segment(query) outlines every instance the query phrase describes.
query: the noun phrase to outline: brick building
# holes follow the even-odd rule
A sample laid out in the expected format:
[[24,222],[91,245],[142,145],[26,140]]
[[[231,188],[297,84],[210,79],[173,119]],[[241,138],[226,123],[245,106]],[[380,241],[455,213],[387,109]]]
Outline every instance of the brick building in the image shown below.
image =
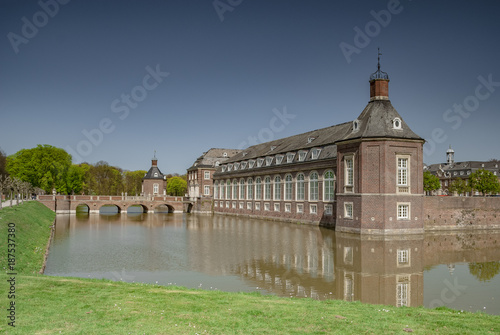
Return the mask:
[[336,230],[363,233],[376,233],[385,234],[406,232],[423,233],[423,188],[422,181],[423,165],[422,148],[424,140],[413,132],[393,107],[388,96],[389,76],[380,70],[380,63],[377,71],[370,76],[370,101],[360,115],[352,121],[252,146],[243,150],[220,164],[213,175],[213,209],[215,213],[239,215],[335,226]]
[[157,160],[156,156],[152,159],[152,163],[151,167],[142,180],[142,188],[141,195],[146,196],[151,196],[166,195],[166,177],[162,174],[157,165]]
[[[439,178],[441,186],[437,193],[441,195],[452,195],[449,189],[450,185],[456,180],[461,179],[465,181],[468,181],[470,175],[474,172],[481,169],[489,171],[498,177],[500,182],[500,161],[496,160],[486,161],[473,161],[455,162],[454,156],[455,152],[450,146],[446,153],[446,163],[432,164],[433,165],[424,166],[424,170],[428,171]],[[466,192],[465,196],[470,196],[471,192]],[[479,193],[474,193],[475,195],[479,195]]]

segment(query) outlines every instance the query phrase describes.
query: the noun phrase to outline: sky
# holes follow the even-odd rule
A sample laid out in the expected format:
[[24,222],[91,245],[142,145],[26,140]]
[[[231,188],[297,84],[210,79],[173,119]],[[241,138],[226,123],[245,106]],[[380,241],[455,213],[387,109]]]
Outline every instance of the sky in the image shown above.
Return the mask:
[[43,143],[62,148],[72,155],[73,163],[105,161],[126,170],[148,170],[155,152],[161,172],[183,174],[202,153],[212,148],[239,148],[354,120],[369,102],[369,77],[377,68],[377,48],[381,48],[381,69],[389,74],[389,96],[393,105],[412,130],[427,141],[424,147],[424,164],[444,163],[446,150],[452,145],[456,161],[500,159],[499,139],[500,111],[500,1],[433,1],[413,0],[367,1],[289,0],[154,0],[146,1],[42,0],[38,1],[0,0],[0,148],[8,155]]

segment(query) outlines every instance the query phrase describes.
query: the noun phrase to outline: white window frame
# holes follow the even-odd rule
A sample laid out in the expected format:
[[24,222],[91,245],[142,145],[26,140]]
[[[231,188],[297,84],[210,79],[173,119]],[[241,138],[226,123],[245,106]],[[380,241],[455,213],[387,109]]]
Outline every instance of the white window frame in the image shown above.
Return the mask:
[[249,169],[253,168],[255,164],[256,161],[254,160],[250,160],[249,163]]
[[309,151],[303,150],[302,150],[298,152],[298,161],[301,162],[305,161],[305,160],[307,156],[307,152]]
[[[305,177],[304,173],[298,173],[296,179],[296,200],[299,201],[304,201],[305,199]],[[298,178],[302,177],[301,178],[301,179]]]
[[273,185],[274,184],[273,200],[281,200],[281,191],[282,187],[281,176],[277,175],[278,176],[275,176],[273,180],[274,181]]
[[261,206],[260,202],[256,202],[255,205],[255,210],[260,211]]
[[204,171],[204,179],[206,180],[210,180],[210,171]]
[[266,202],[265,204],[264,202],[264,211],[270,211],[270,203]]
[[239,209],[244,209],[244,202],[239,202]]
[[409,267],[410,265],[411,250],[409,249],[398,249],[397,252],[397,266],[400,267]]
[[234,171],[237,171],[239,169],[240,163],[234,163]]
[[236,201],[233,201],[232,204],[232,209],[236,209]]
[[272,181],[270,176],[266,176],[264,179],[264,200],[271,200],[272,186]]
[[247,165],[247,164],[246,160],[245,162],[241,162],[241,170],[245,169]]
[[284,200],[287,201],[293,200],[293,178],[291,174],[287,174],[286,176],[285,174],[285,185],[284,190],[285,188]]
[[318,214],[317,205],[315,204],[310,204],[310,206],[309,213],[312,214]]
[[286,155],[286,159],[287,163],[292,163],[294,159],[295,155],[295,153],[287,153]]
[[265,158],[265,164],[266,166],[270,166],[272,164],[273,158],[272,156],[269,156]]
[[276,165],[278,165],[282,163],[284,156],[285,155],[276,155]]
[[347,219],[353,219],[353,215],[354,211],[353,202],[345,202],[344,205],[344,218]]
[[257,161],[257,167],[262,167],[264,160],[264,158],[258,158]]
[[410,169],[411,163],[409,155],[396,155],[396,175],[397,193],[401,193],[408,194],[410,193],[410,177],[411,173]]
[[285,203],[285,212],[290,213],[291,211],[291,204],[289,203]]
[[252,203],[251,202],[247,202],[247,210],[252,210]]
[[344,191],[347,193],[353,193],[354,191],[354,179],[355,172],[354,155],[352,154],[344,156]]
[[[312,171],[309,175],[309,190],[308,195],[309,201],[319,201],[319,175],[316,171]],[[315,175],[317,179],[313,180],[311,177]]]
[[329,216],[333,215],[333,205],[329,204],[327,204],[326,206],[325,204],[324,213],[325,215]]
[[280,203],[274,203],[274,211],[276,212],[280,212]]
[[397,205],[397,220],[403,220],[409,221],[411,218],[411,203],[407,202],[398,202]]
[[302,204],[297,204],[297,213],[303,214],[302,213],[304,212],[303,207],[304,209],[304,205]]
[[153,186],[153,195],[158,194],[159,194],[159,185],[158,183],[154,183]]
[[244,200],[246,195],[246,189],[245,180],[244,179],[240,179],[239,186],[239,198],[240,200]]
[[[335,197],[335,174],[333,170],[328,170],[324,172],[323,179],[323,201],[334,201]],[[332,178],[327,177],[327,173],[328,174],[330,173],[332,174]]]
[[311,150],[311,160],[315,160],[319,158],[321,151],[321,149],[319,148],[315,148]]
[[253,179],[251,178],[250,177],[247,181],[247,200],[253,200],[254,194],[253,186],[254,187],[253,183]]
[[208,185],[204,185],[204,194],[205,196],[209,196],[210,194],[210,188],[212,188]]
[[261,177],[257,177],[256,179],[255,186],[255,200],[261,200],[262,198],[262,179]]

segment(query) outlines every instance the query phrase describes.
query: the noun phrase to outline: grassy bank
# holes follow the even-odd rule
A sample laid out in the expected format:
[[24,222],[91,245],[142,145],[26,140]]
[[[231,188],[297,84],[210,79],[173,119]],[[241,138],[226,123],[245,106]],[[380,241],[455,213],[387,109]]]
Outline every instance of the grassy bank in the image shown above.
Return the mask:
[[[0,279],[2,283],[0,295],[1,309],[5,315],[1,315],[0,333],[41,334],[208,334],[293,334],[316,333],[361,334],[405,334],[411,331],[417,334],[477,334],[500,333],[500,317],[482,314],[464,313],[447,309],[401,308],[334,301],[317,301],[310,299],[282,298],[257,294],[241,294],[187,289],[183,288],[85,279],[42,276],[37,274],[43,259],[43,252],[39,252],[37,243],[45,247],[54,214],[38,203],[27,203],[12,211],[0,210],[0,221],[2,229],[2,247],[7,236],[7,222],[15,222],[19,242],[25,239],[32,242],[19,244],[17,253],[20,271],[16,279],[16,327],[14,331],[6,322],[7,291],[5,271]],[[2,248],[0,255],[4,268],[6,248]]]

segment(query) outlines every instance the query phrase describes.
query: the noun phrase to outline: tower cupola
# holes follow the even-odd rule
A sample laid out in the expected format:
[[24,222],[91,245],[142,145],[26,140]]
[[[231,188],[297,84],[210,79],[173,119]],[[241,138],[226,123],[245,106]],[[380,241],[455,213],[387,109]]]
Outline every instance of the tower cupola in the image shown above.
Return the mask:
[[371,74],[369,82],[370,82],[370,101],[377,100],[389,100],[388,93],[388,89],[389,77],[387,73],[380,70],[380,56],[381,54],[378,48],[378,67],[377,71]]
[[452,164],[454,163],[454,151],[451,147],[451,145],[450,144],[449,148],[446,153],[447,159],[447,164],[451,165]]

